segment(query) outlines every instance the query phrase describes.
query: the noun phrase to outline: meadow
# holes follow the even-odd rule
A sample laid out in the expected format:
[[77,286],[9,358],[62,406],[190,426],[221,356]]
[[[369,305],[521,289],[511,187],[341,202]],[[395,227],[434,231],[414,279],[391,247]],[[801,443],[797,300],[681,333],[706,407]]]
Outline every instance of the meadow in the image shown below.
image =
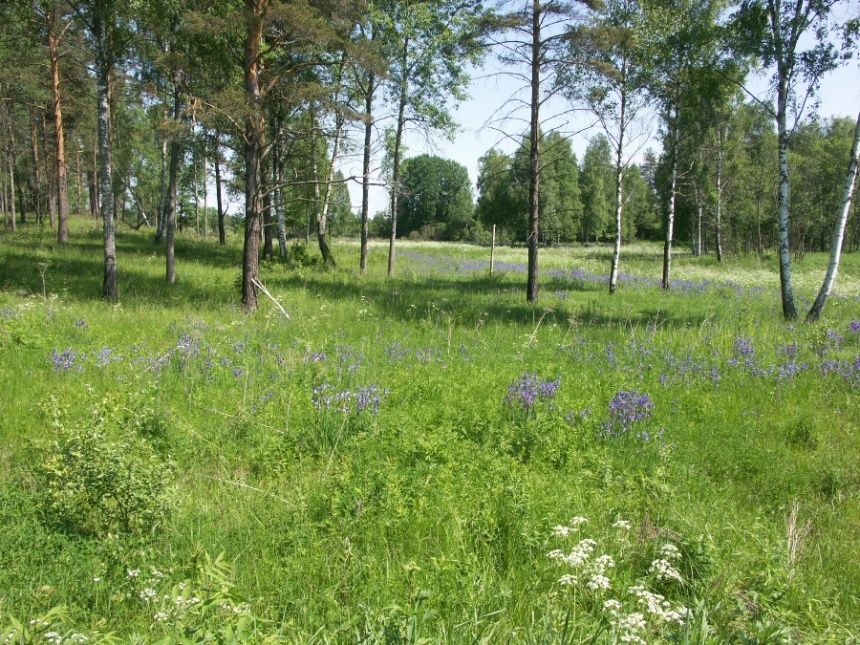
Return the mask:
[[[121,304],[101,302],[101,233],[95,221],[79,219],[68,248],[57,248],[51,231],[32,226],[0,237],[0,643],[850,643],[860,639],[860,256],[846,253],[834,295],[818,325],[782,321],[776,259],[675,256],[672,291],[659,289],[661,247],[636,243],[623,250],[620,290],[609,297],[606,284],[610,249],[598,246],[541,250],[541,302],[525,303],[525,249],[498,248],[495,274],[489,274],[489,248],[401,241],[396,278],[385,278],[386,245],[372,244],[369,275],[359,277],[357,242],[336,241],[337,269],[264,262],[260,277],[291,318],[262,297],[260,311],[246,316],[239,305],[241,246],[178,236],[176,285],[165,284],[163,250],[153,248],[150,231],[121,231],[117,239]],[[824,274],[826,257],[809,253],[794,264],[799,302],[807,308]]]

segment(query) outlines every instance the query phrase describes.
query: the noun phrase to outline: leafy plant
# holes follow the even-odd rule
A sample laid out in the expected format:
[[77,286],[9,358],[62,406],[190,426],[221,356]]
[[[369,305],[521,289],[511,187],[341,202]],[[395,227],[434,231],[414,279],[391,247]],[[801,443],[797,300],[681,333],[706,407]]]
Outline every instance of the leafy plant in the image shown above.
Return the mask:
[[116,428],[112,423],[117,418],[97,410],[92,424],[68,430],[61,428],[59,437],[47,452],[35,473],[40,484],[37,499],[38,514],[47,526],[66,533],[94,536],[105,536],[112,533],[127,533],[148,531],[169,513],[171,466],[159,457],[150,443],[136,433],[133,426]]

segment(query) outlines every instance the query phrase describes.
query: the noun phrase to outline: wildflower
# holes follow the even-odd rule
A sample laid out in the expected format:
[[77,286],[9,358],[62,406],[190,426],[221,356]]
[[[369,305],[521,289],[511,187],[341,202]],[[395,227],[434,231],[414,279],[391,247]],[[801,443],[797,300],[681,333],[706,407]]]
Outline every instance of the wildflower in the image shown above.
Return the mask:
[[585,539],[580,541],[570,554],[562,558],[565,563],[573,567],[577,567],[587,561],[593,553],[596,543],[593,539]]
[[560,585],[567,586],[573,586],[578,584],[578,577],[570,574],[564,574],[558,581]]
[[631,529],[631,525],[629,521],[623,520],[619,520],[612,524],[612,528],[616,528],[616,529],[628,531]]
[[653,561],[650,568],[650,572],[656,575],[658,580],[675,580],[680,583],[683,583],[683,579],[681,575],[667,559],[660,558]]
[[607,555],[602,555],[596,559],[594,563],[594,570],[603,573],[607,569],[615,567],[615,561],[611,556]]
[[514,407],[518,406],[525,411],[531,410],[540,399],[550,399],[555,397],[560,386],[560,375],[553,381],[542,381],[533,373],[525,373],[510,386],[505,401],[509,406]]
[[610,589],[610,579],[604,575],[598,573],[594,573],[586,584],[587,588],[594,591],[600,591]]
[[610,402],[609,407],[609,419],[602,426],[602,436],[620,436],[628,432],[635,423],[646,420],[651,416],[654,404],[648,394],[641,394],[636,391],[629,391],[619,390]]
[[157,593],[155,589],[149,588],[144,588],[139,594],[140,599],[148,603],[154,598],[156,597]]
[[849,331],[852,333],[856,334],[860,334],[860,320],[852,320],[850,324],[849,325]]
[[[77,351],[69,347],[67,347],[61,352],[55,349],[49,358],[53,364],[54,371],[68,371],[77,366],[75,364],[79,356]],[[80,371],[80,366],[77,367]]]
[[736,355],[742,357],[752,357],[754,353],[754,350],[751,339],[739,336],[734,340],[733,349]]
[[665,558],[670,559],[680,559],[681,556],[680,551],[676,546],[670,543],[666,543],[661,547],[660,552]]
[[127,577],[130,578],[134,578],[139,577],[140,573],[140,569],[127,569]]
[[609,599],[603,602],[603,606],[604,610],[608,612],[613,616],[617,616],[622,606],[621,602],[616,599]]

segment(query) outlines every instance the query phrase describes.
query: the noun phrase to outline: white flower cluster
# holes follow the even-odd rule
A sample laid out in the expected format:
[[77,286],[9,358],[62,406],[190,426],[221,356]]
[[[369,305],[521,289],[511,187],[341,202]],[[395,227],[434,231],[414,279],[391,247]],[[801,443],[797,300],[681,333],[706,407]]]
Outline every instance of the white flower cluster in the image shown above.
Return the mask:
[[658,580],[674,580],[683,584],[683,579],[680,573],[674,566],[673,561],[679,560],[681,556],[679,549],[675,545],[667,543],[661,547],[660,553],[663,557],[653,561],[650,568],[650,573],[655,574]]
[[568,522],[569,526],[559,525],[553,527],[552,532],[555,537],[568,537],[570,534],[578,531],[581,525],[587,523],[588,519],[577,515]]
[[627,592],[636,596],[638,604],[644,607],[647,613],[654,617],[658,623],[663,623],[668,624],[672,623],[683,626],[689,611],[686,607],[680,605],[674,606],[667,600],[662,595],[648,591],[643,585],[630,587]]
[[[649,630],[671,625],[684,626],[689,617],[689,610],[681,604],[674,604],[661,595],[648,590],[645,584],[638,584],[628,588],[621,598],[607,598],[602,606],[615,633],[616,642],[637,645],[645,645]],[[568,554],[557,548],[548,554],[549,558],[572,568],[575,572],[563,574],[557,581],[562,586],[581,586],[590,591],[598,594],[613,588],[607,572],[616,567],[616,560],[608,553],[593,558],[597,545],[594,539],[584,538]],[[681,552],[675,545],[666,543],[660,548],[659,557],[652,562],[649,573],[659,580],[674,580],[682,584],[683,580],[675,564],[681,559]],[[579,530],[580,525],[586,522],[586,518],[574,518],[568,526],[555,526],[551,532],[557,537],[566,537]],[[624,532],[631,530],[631,523],[625,520],[617,520],[611,527]],[[626,543],[626,536],[615,536],[620,545]]]
[[[89,642],[89,638],[83,634],[72,631],[65,636],[57,631],[45,631],[41,636],[42,641],[54,645],[83,645]],[[36,642],[37,638],[35,633],[30,635],[36,640],[27,639],[27,635],[26,630],[23,634],[15,629],[6,632],[6,638],[2,641],[3,645],[10,645],[21,642]],[[51,623],[42,619],[31,619],[28,624],[31,629],[37,633],[52,627]]]

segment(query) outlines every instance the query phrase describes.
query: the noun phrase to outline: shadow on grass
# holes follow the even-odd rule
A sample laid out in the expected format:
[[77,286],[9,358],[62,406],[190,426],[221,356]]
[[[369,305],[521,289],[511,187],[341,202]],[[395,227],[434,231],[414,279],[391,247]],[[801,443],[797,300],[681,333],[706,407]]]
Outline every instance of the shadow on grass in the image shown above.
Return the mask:
[[[585,325],[615,327],[654,325],[681,327],[700,324],[708,315],[701,299],[685,299],[650,288],[634,288],[610,298],[604,283],[563,275],[542,277],[542,300],[538,303],[525,302],[525,274],[516,269],[491,275],[485,270],[451,272],[471,262],[445,258],[445,270],[407,261],[401,265],[400,275],[388,281],[379,275],[361,279],[350,269],[328,270],[308,267],[297,273],[277,263],[261,264],[261,278],[268,287],[296,291],[304,290],[335,302],[360,304],[360,297],[386,317],[408,323],[428,316],[460,326],[487,322],[531,326],[539,323],[566,325],[571,319]],[[151,305],[166,308],[201,307],[217,309],[237,307],[240,301],[236,282],[240,274],[242,248],[234,244],[222,247],[214,241],[178,236],[176,242],[178,283],[169,286],[164,279],[164,250],[153,245],[153,232],[121,232],[116,237],[121,301],[129,306]],[[45,276],[47,292],[61,293],[64,298],[87,302],[101,301],[103,273],[103,251],[101,231],[89,222],[79,222],[80,227],[67,247],[57,247],[51,230],[33,225],[16,234],[0,237],[0,289],[31,294],[43,293],[39,265],[47,265]]]
[[[466,275],[459,279],[435,275],[422,280],[394,278],[386,282],[375,281],[359,282],[341,273],[310,273],[306,271],[302,274],[272,272],[263,277],[269,287],[290,290],[306,290],[330,301],[353,302],[366,302],[388,317],[403,322],[411,322],[431,315],[435,319],[449,319],[453,324],[470,325],[482,321],[522,325],[536,325],[542,318],[545,324],[567,324],[572,321],[589,326],[630,327],[653,325],[681,328],[700,324],[709,316],[708,312],[673,311],[668,307],[654,307],[654,299],[675,298],[675,294],[663,294],[655,289],[653,297],[649,294],[648,305],[631,310],[630,301],[609,297],[603,285],[575,280],[566,281],[556,278],[545,282],[558,290],[565,289],[565,299],[550,296],[537,303],[526,303],[525,298],[525,277],[515,273],[502,276]],[[567,292],[579,293],[579,297],[567,298]],[[598,301],[604,293],[606,299]]]
[[[102,255],[88,250],[82,253],[80,244],[75,247],[35,254],[19,248],[6,248],[0,257],[0,289],[26,295],[42,293],[42,276],[38,266],[45,266],[45,287],[48,293],[59,293],[65,298],[85,302],[102,301],[103,269]],[[238,304],[238,292],[230,279],[221,279],[217,276],[205,282],[197,281],[190,277],[183,279],[182,258],[178,259],[178,279],[176,284],[168,285],[163,273],[154,269],[153,262],[162,270],[164,258],[141,257],[132,246],[123,251],[118,247],[118,264],[120,301],[132,305],[154,304],[165,307],[197,306],[226,307]]]

